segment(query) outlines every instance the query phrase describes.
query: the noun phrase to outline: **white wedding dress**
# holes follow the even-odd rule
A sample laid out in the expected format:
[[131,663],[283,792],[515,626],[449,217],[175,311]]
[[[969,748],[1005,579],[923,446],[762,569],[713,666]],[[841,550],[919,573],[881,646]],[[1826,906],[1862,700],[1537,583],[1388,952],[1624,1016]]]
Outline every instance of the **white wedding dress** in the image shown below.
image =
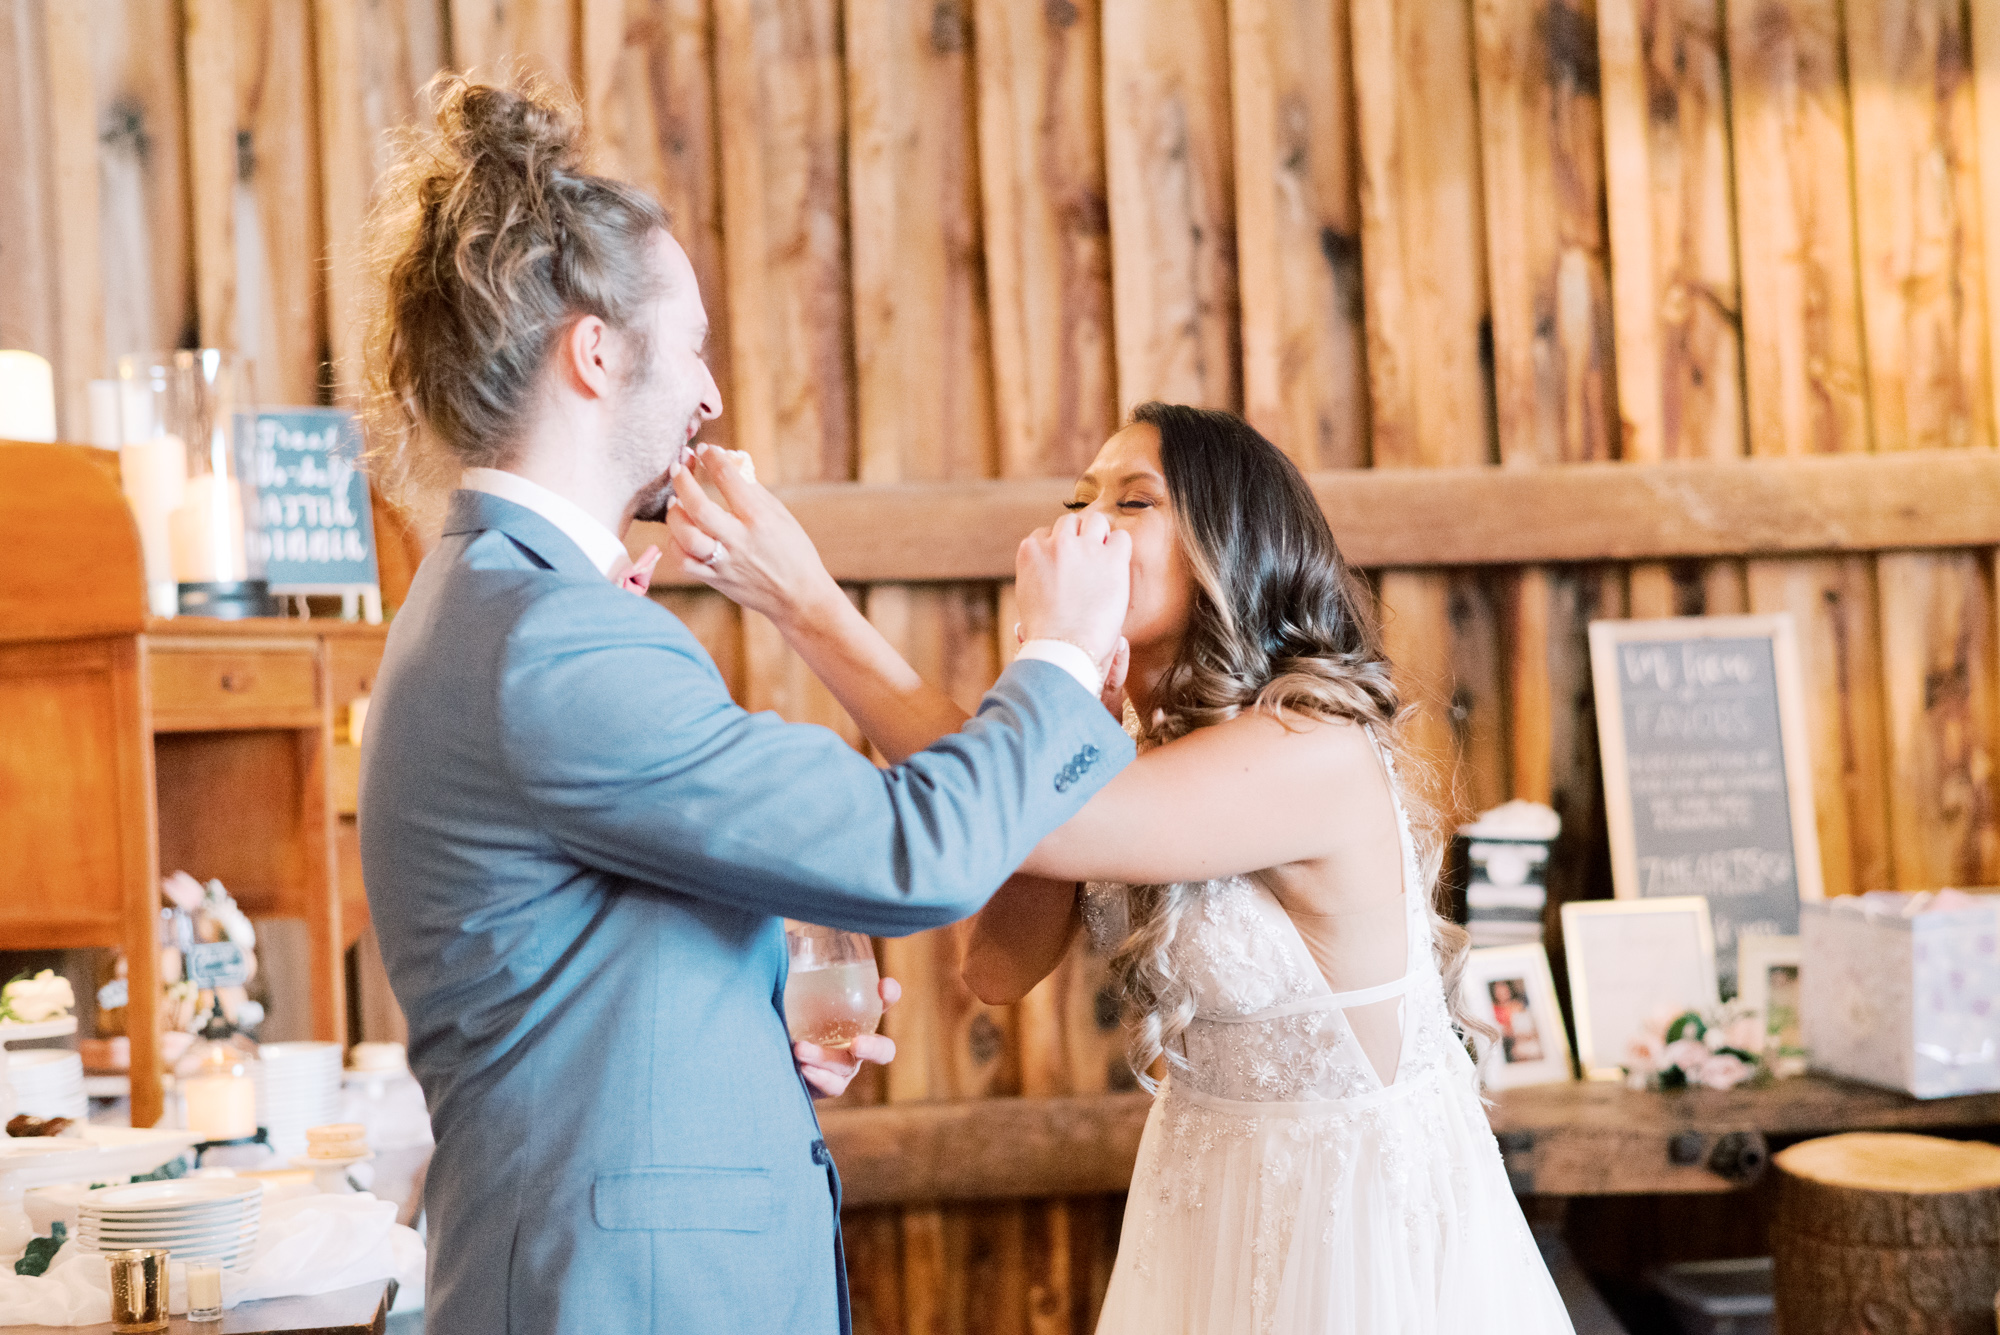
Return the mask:
[[[1242,877],[1210,882],[1171,948],[1175,965],[1192,988],[1198,1010],[1182,1041],[1189,1069],[1173,1073],[1152,1107],[1140,1146],[1115,1266],[1096,1335],[1546,1335],[1573,1329],[1512,1192],[1477,1092],[1473,1066],[1450,1024],[1424,906],[1408,819],[1398,799],[1407,940],[1406,973],[1395,983],[1339,992],[1323,976],[1297,927],[1270,891]],[[1344,1011],[1400,997],[1401,1059],[1386,1085],[1356,1040]],[[1124,933],[1126,887],[1095,883],[1086,888],[1083,915],[1098,949],[1112,949]]]

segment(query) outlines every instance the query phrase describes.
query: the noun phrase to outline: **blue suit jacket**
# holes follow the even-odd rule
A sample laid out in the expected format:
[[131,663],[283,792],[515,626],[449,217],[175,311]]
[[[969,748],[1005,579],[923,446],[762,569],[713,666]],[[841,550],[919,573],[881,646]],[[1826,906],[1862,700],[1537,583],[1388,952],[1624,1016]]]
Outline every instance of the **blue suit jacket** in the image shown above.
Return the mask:
[[1099,703],[1061,670],[1034,661],[1011,666],[964,730],[896,768],[880,770],[829,731],[738,709],[704,649],[672,614],[607,582],[568,538],[532,511],[486,494],[456,492],[441,546],[425,561],[389,635],[364,741],[359,818],[365,880],[392,986],[410,1022],[410,1054],[438,1139],[427,1183],[430,1330],[469,1335],[642,1332],[834,1332],[846,1323],[834,1181],[809,1096],[793,1065],[781,1007],[787,960],[780,915],[886,936],[934,927],[973,913],[1028,852],[1132,757],[1131,743]]

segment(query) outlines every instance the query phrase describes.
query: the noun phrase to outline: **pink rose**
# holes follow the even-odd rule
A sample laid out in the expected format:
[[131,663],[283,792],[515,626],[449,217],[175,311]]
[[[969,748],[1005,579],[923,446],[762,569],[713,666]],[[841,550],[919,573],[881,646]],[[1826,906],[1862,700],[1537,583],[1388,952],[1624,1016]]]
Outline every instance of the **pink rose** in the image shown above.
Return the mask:
[[1705,1043],[1698,1039],[1684,1038],[1665,1046],[1663,1056],[1663,1066],[1678,1066],[1692,1081],[1698,1068],[1711,1059],[1712,1055]]
[[1733,1021],[1721,1031],[1720,1046],[1733,1047],[1743,1051],[1756,1052],[1763,1046],[1763,1036],[1757,1016],[1744,1016]]
[[1713,1054],[1703,1061],[1697,1070],[1688,1072],[1691,1080],[1713,1090],[1728,1090],[1748,1079],[1752,1071],[1751,1066],[1731,1054]]

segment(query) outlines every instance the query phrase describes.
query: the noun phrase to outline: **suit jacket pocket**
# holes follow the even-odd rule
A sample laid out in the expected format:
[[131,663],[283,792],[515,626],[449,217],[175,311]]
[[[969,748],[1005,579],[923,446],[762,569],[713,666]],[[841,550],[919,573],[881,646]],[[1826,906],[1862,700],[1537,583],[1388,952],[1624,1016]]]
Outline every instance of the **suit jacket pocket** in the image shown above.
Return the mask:
[[594,1179],[592,1199],[593,1218],[601,1228],[612,1230],[723,1231],[754,1233],[769,1228],[774,1208],[773,1186],[767,1169],[677,1167],[650,1167],[600,1174]]

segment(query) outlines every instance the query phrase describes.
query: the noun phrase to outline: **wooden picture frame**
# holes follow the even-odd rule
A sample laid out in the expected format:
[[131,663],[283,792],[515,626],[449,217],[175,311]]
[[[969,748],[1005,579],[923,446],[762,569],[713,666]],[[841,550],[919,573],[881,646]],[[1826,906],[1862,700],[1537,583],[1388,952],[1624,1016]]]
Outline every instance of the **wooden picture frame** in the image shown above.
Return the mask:
[[1650,1017],[1661,1011],[1711,1010],[1718,1005],[1714,943],[1708,900],[1700,895],[1629,900],[1575,901],[1562,905],[1561,916],[1579,1065],[1587,1079],[1622,1079],[1626,1048]]
[[[1479,948],[1468,951],[1460,983],[1460,998],[1463,1011],[1502,1030],[1498,1040],[1473,1033],[1482,1084],[1495,1091],[1532,1085],[1569,1082],[1575,1079],[1569,1042],[1546,951],[1540,942]],[[1527,1026],[1504,1015],[1500,988],[1507,988],[1517,1016],[1526,1017]],[[1524,1050],[1532,1040],[1533,1052]]]
[[[1798,936],[1756,936],[1744,938],[1740,944],[1738,963],[1739,986],[1736,1003],[1756,1019],[1760,1055],[1769,1058],[1802,1058],[1805,1052],[1801,1038],[1798,989],[1802,957],[1802,939]],[[1791,1012],[1788,1025],[1781,1021],[1778,1029],[1773,1029],[1771,1009],[1773,970],[1791,970]]]
[[[1719,981],[1734,991],[1737,941],[1754,935],[1796,935],[1799,903],[1824,897],[1806,711],[1795,626],[1789,614],[1591,622],[1589,634],[1615,896],[1622,899],[1701,894],[1710,901]],[[1769,791],[1781,774],[1783,796]],[[1628,724],[1652,734],[1638,739]]]

